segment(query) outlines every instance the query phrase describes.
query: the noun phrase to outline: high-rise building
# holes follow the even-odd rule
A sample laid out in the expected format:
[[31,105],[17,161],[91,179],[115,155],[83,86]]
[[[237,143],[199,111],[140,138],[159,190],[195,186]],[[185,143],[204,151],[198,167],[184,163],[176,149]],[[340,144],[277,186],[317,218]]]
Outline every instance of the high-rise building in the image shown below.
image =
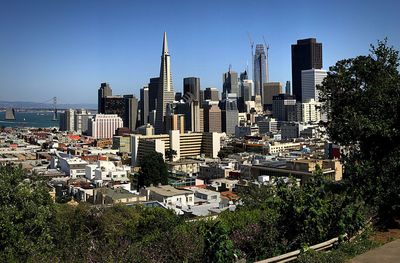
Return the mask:
[[216,88],[209,87],[205,89],[204,94],[204,100],[219,101],[219,92],[217,88]]
[[75,131],[81,133],[85,133],[88,131],[88,127],[89,119],[93,117],[93,114],[90,113],[83,109],[76,109],[78,110],[69,109],[60,114],[60,120],[59,118],[60,126],[60,130],[63,131]]
[[309,102],[297,103],[297,120],[298,122],[311,123],[317,123],[321,120],[322,116],[321,111],[321,102],[317,102],[313,99],[311,99],[307,101]]
[[235,94],[237,98],[239,91],[238,78],[238,74],[230,69],[229,67],[229,71],[228,72],[223,74],[223,98],[227,98],[228,96],[228,94]]
[[123,123],[122,118],[115,114],[96,114],[94,118],[90,119],[89,120],[89,135],[91,136],[95,139],[107,139],[112,138],[118,128],[123,127]]
[[269,82],[263,84],[263,94],[262,98],[264,110],[265,109],[271,110],[272,108],[272,101],[273,97],[282,93],[282,84],[279,82]]
[[200,108],[203,108],[204,100],[205,102],[204,96],[205,98],[204,91],[205,90],[200,89],[199,95],[200,93],[199,104]]
[[150,78],[150,81],[148,85],[149,91],[149,112],[150,112],[157,109],[156,105],[157,101],[158,92],[159,86],[159,77],[154,77],[156,78]]
[[172,76],[170,58],[167,41],[167,37],[166,32],[164,32],[162,53],[161,58],[159,86],[157,101],[157,107],[155,129],[156,134],[162,134],[165,130],[164,122],[164,118],[166,115],[166,109],[168,104],[172,104],[174,101],[174,90],[172,82]]
[[87,133],[88,131],[89,119],[93,117],[95,115],[83,109],[76,109],[74,115],[74,130],[80,133]]
[[297,44],[293,44],[291,47],[292,63],[292,87],[293,95],[295,95],[297,101],[302,101],[302,80],[301,71],[311,69],[322,69],[322,43],[318,43],[315,38],[311,38],[307,39],[297,40]]
[[212,102],[204,107],[204,132],[216,132],[220,133],[222,131],[221,120],[221,111],[216,102]]
[[61,112],[59,121],[60,125],[60,130],[63,131],[74,131],[75,129],[75,111],[72,109],[67,109],[69,110],[65,110],[64,113],[62,113]]
[[269,82],[268,69],[267,56],[264,49],[264,45],[260,44],[257,44],[254,56],[254,79],[255,95],[263,95],[262,92],[263,83],[265,83]]
[[101,113],[106,114],[116,114],[123,119],[124,127],[130,128],[133,132],[136,128],[137,123],[138,101],[134,95],[125,95],[123,96],[108,96],[103,99],[103,109]]
[[198,101],[200,100],[200,78],[194,77],[188,77],[183,79],[183,94],[185,94],[189,92],[193,94],[194,95],[194,99]]
[[133,95],[123,95],[125,106],[123,118],[124,126],[128,128],[132,131],[135,131],[138,123],[138,115],[137,117],[138,111],[138,102],[137,98]]
[[146,86],[140,90],[140,107],[141,121],[141,125],[147,124],[148,123],[149,113],[149,88]]
[[285,92],[286,94],[291,95],[292,95],[292,90],[291,83],[290,81],[286,81]]
[[183,96],[182,97],[182,92],[177,92],[176,91],[174,100],[176,101],[180,101],[181,100]]
[[310,69],[308,70],[302,70],[301,74],[302,86],[301,90],[302,92],[302,102],[307,102],[311,100],[312,99],[316,101],[319,101],[319,93],[317,89],[317,85],[321,85],[324,79],[327,75],[327,71],[326,70],[314,69]]
[[98,90],[98,113],[100,113],[104,110],[103,99],[108,96],[112,96],[112,90],[109,84],[107,83],[101,83],[101,85],[99,89]]
[[279,121],[296,121],[297,119],[297,114],[296,101],[295,97],[290,95],[284,94],[280,94],[276,96],[273,96],[273,106],[272,104],[273,116]]
[[237,100],[233,98],[227,98],[222,104],[223,109],[222,112],[222,131],[227,133],[228,134],[235,134],[235,127],[238,126],[239,122],[239,112],[237,106]]

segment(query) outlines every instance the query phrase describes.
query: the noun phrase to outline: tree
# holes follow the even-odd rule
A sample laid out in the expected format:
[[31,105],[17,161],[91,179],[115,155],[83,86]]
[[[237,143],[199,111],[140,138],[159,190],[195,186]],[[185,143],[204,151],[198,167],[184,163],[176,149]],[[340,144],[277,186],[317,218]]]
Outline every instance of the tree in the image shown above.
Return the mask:
[[151,152],[140,159],[139,163],[141,168],[139,173],[138,184],[139,187],[146,186],[150,186],[150,184],[156,185],[160,183],[164,185],[168,183],[168,170],[163,158],[162,154],[157,152]]
[[54,204],[45,185],[39,181],[34,181],[28,178],[21,167],[6,166],[0,168],[0,256],[4,261],[11,262],[26,262],[28,258],[34,258],[34,261],[41,261],[40,258],[47,258],[53,249],[50,223],[53,217],[54,209]]
[[178,155],[177,154],[177,152],[175,150],[171,149],[167,149],[165,152],[165,154],[169,161],[173,161],[174,156]]
[[333,141],[345,147],[348,151],[344,157],[346,177],[350,182],[355,195],[360,194],[369,204],[377,207],[380,220],[390,220],[395,216],[400,214],[400,177],[398,172],[400,168],[400,75],[398,70],[399,64],[399,52],[392,47],[389,47],[386,39],[378,42],[377,46],[371,45],[370,55],[339,61],[333,66],[319,89],[321,101],[325,102],[324,110],[328,113],[329,121],[325,124],[328,134]]
[[237,252],[234,248],[233,241],[229,238],[228,233],[229,233],[228,228],[219,221],[211,222],[208,227],[205,235],[204,256],[203,258],[204,262],[216,262],[220,263],[225,262],[235,262],[237,259]]

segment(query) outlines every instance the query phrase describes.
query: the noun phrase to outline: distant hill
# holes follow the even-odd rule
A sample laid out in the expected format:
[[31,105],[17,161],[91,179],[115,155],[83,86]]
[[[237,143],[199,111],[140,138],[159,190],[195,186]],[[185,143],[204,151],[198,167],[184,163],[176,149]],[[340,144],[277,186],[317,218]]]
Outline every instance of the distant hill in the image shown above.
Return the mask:
[[[42,109],[53,108],[53,104],[49,103],[41,103],[25,101],[0,101],[0,108],[9,108],[9,107],[13,108],[34,109]],[[97,104],[83,103],[85,104],[57,104],[57,108],[60,109],[68,109],[66,108],[78,109],[82,108],[87,109],[97,109]]]

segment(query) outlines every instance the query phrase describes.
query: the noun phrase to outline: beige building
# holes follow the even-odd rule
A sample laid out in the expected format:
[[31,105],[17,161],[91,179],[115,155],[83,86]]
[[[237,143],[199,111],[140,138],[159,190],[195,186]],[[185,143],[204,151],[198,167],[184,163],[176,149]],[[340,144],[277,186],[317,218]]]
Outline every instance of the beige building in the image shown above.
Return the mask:
[[265,109],[266,106],[272,108],[272,101],[273,97],[282,93],[282,84],[279,82],[271,82],[267,83],[264,83],[263,86],[263,93],[262,102]]
[[310,99],[308,102],[300,103],[296,103],[297,109],[297,120],[298,122],[302,122],[309,123],[309,122],[314,123],[319,122],[321,119],[321,108],[322,104],[320,102],[316,102],[314,99]]
[[204,131],[207,132],[221,132],[222,130],[221,115],[221,111],[217,104],[210,104],[203,109],[204,111],[204,116],[203,120],[204,124]]
[[182,206],[180,207],[187,206],[194,206],[194,194],[192,191],[174,188],[173,186],[167,185],[160,185],[158,186],[153,186],[145,188],[140,190],[140,194],[146,196],[148,201],[158,201],[163,203],[167,205]]
[[173,161],[177,161],[183,158],[198,157],[203,154],[208,157],[212,158],[216,158],[220,149],[220,133],[181,133],[177,130],[172,130],[167,134],[155,135],[149,136],[135,135],[131,135],[132,166],[135,166],[140,158],[153,151],[160,152],[165,157],[165,151],[169,149],[175,150],[176,154],[173,159]]

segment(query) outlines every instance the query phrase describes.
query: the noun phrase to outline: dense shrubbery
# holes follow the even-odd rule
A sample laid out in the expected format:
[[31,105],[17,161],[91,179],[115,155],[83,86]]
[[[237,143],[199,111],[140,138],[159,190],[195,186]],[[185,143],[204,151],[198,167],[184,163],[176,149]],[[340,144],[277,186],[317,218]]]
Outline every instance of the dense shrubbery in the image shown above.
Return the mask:
[[262,259],[296,249],[305,244],[311,245],[346,232],[350,234],[362,226],[365,214],[361,203],[350,201],[341,188],[326,182],[319,175],[305,187],[285,183],[278,181],[276,185],[250,188],[242,194],[245,205],[234,212],[223,212],[218,220],[188,222],[168,210],[157,208],[147,208],[140,206],[116,206],[108,208],[91,207],[83,203],[75,207],[64,204],[54,204],[40,181],[26,181],[22,169],[6,167],[1,169],[1,186],[2,190],[0,228],[2,234],[0,255],[14,261],[25,261],[29,260],[73,262],[78,261],[105,262],[204,262],[231,262],[239,258],[251,260]]

